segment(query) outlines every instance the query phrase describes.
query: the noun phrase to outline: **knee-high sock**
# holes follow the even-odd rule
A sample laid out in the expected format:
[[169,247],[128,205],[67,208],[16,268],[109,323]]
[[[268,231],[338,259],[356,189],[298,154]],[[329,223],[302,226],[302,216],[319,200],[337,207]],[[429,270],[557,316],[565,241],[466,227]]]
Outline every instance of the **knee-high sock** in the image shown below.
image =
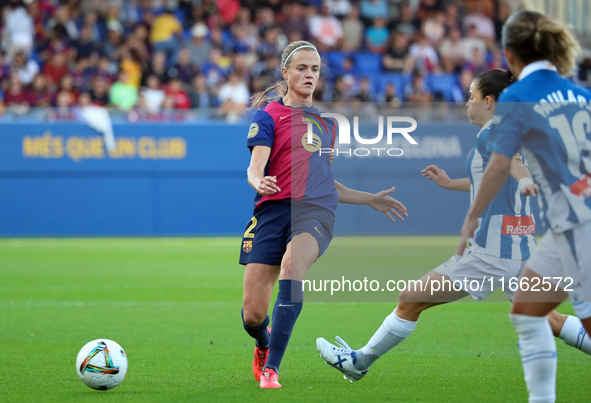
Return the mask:
[[556,346],[549,322],[546,317],[537,317],[514,314],[509,314],[510,318],[513,325],[519,336],[519,347],[526,384],[529,396],[529,402],[554,402],[556,398],[555,394],[557,359],[556,350]]
[[381,326],[363,348],[355,351],[356,359],[355,367],[358,369],[366,369],[381,356],[396,346],[411,334],[414,330],[417,323],[399,318],[394,311],[386,318]]
[[287,346],[295,323],[301,311],[303,303],[303,299],[302,282],[293,280],[280,280],[278,296],[275,304],[272,319],[272,330],[269,347],[269,353],[265,368],[269,368],[274,369],[278,374],[280,364]]
[[244,313],[242,309],[241,314],[244,328],[248,334],[256,340],[256,346],[261,349],[267,349],[269,345],[269,341],[270,337],[268,332],[267,327],[269,323],[269,316],[267,315],[263,322],[257,326],[251,327],[246,324],[244,320]]
[[580,320],[574,316],[568,316],[558,337],[563,340],[565,344],[576,348],[584,352],[589,355],[591,355],[591,340]]

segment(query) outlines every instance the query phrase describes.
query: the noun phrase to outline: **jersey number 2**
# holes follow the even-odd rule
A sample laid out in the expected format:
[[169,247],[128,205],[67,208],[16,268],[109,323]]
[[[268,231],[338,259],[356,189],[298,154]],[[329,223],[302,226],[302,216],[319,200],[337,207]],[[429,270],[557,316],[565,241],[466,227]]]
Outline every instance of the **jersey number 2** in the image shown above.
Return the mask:
[[257,221],[256,217],[252,217],[251,221],[251,225],[248,227],[244,233],[243,237],[246,238],[254,238],[254,233],[252,232],[256,226],[257,225]]

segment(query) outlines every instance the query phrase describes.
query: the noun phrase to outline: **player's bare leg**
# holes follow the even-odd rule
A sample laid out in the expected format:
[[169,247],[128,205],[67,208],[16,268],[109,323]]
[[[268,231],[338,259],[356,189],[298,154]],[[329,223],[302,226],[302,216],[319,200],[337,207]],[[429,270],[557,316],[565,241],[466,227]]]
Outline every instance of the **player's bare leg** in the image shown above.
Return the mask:
[[259,381],[261,376],[262,370],[268,358],[268,350],[270,338],[267,327],[269,322],[268,310],[273,291],[274,285],[279,275],[280,267],[255,263],[250,263],[245,266],[243,292],[243,309],[242,314],[244,327],[248,334],[256,340],[253,361],[253,373],[256,380]]
[[273,330],[270,341],[269,355],[261,377],[260,388],[277,388],[282,386],[278,383],[279,367],[291,335],[295,323],[301,311],[303,303],[302,281],[308,270],[318,257],[319,253],[318,241],[309,233],[295,235],[288,244],[282,260],[279,281],[279,291],[273,314]]

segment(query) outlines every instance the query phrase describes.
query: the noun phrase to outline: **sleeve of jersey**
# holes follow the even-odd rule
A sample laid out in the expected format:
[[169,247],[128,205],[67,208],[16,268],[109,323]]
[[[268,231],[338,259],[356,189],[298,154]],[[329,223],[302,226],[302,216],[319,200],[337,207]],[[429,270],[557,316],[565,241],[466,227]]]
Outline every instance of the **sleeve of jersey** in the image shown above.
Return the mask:
[[514,157],[522,145],[522,137],[524,133],[522,121],[524,114],[527,114],[527,104],[519,101],[509,93],[503,93],[499,98],[493,120],[489,137],[491,144],[491,151],[504,155],[509,158]]
[[271,147],[273,146],[274,138],[274,123],[273,119],[269,113],[263,110],[259,110],[255,115],[249,128],[247,140],[247,146],[251,149],[256,146],[261,145]]

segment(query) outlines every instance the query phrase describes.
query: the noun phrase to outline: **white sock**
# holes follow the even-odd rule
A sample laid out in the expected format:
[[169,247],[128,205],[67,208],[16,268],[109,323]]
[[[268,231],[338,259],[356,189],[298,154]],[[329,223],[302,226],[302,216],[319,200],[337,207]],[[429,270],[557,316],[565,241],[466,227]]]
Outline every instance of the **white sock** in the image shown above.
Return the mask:
[[587,333],[580,320],[574,316],[568,316],[560,332],[559,338],[563,340],[565,344],[576,348],[584,352],[589,355],[591,355],[591,341]]
[[376,360],[381,356],[393,348],[401,342],[413,332],[417,323],[399,318],[394,311],[390,315],[386,317],[383,323],[364,347],[356,352],[360,362],[360,366],[367,368]]
[[529,394],[529,402],[554,402],[556,398],[555,392],[557,359],[556,352],[556,346],[549,322],[546,317],[536,317],[524,315],[510,314],[509,316],[513,325],[519,336],[521,357],[527,389]]

